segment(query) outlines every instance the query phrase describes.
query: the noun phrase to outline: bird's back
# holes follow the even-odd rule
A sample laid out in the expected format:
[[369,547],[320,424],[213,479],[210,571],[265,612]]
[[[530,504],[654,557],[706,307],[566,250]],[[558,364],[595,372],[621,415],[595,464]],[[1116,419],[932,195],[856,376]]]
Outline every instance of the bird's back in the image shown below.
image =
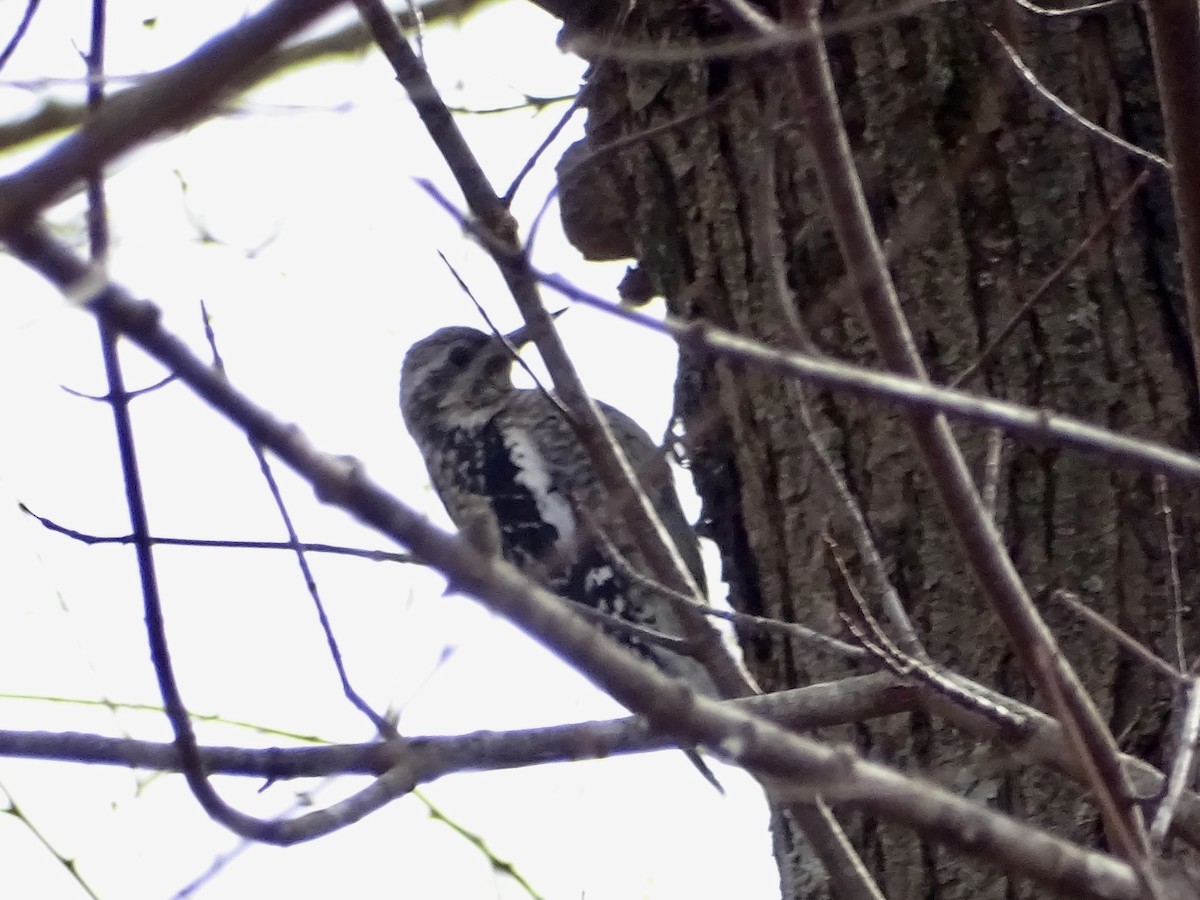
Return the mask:
[[[627,543],[627,529],[621,526],[627,521],[630,498],[613,497],[596,473],[590,457],[571,424],[556,404],[538,390],[521,390],[514,393],[502,416],[512,431],[523,430],[539,448],[549,482],[580,510],[596,519],[594,524],[603,528],[617,546]],[[705,581],[696,537],[680,506],[671,471],[660,449],[646,431],[624,412],[597,400],[597,406],[607,421],[615,439],[626,455],[633,471],[652,503],[698,586],[703,590]]]
[[[497,419],[510,444],[528,464],[523,482],[534,487],[547,520],[566,522],[546,564],[546,585],[562,596],[658,632],[682,638],[684,628],[671,600],[630,575],[629,568],[647,576],[642,555],[628,528],[630,498],[614,497],[596,474],[591,459],[563,412],[539,390],[517,391]],[[597,404],[698,586],[703,590],[704,578],[697,539],[680,506],[669,466],[651,437],[628,416],[607,404]],[[696,660],[669,652],[618,628],[609,630],[617,639],[656,662],[659,667],[706,694],[717,694],[709,674]]]
[[[466,529],[481,503],[486,504],[498,525],[501,551],[507,560],[561,596],[653,630],[680,637],[683,627],[670,599],[628,575],[630,566],[642,572],[641,553],[627,529],[629,498],[611,497],[574,429],[558,405],[539,390],[514,390],[494,416],[426,435],[423,446],[433,482],[455,525]],[[704,579],[697,540],[679,504],[669,466],[650,436],[626,414],[601,402],[599,407],[697,584],[703,589]],[[613,636],[703,693],[716,694],[710,676],[696,660],[667,651],[618,628],[608,629]]]

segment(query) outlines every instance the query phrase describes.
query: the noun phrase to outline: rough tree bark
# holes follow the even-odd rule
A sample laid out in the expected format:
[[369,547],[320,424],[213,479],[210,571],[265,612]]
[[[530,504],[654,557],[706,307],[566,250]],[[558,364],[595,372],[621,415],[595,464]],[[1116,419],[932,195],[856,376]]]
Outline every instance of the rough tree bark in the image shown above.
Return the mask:
[[[1144,165],[1065,120],[1018,80],[985,26],[1000,29],[1049,88],[1085,117],[1149,150],[1161,152],[1161,131],[1143,19],[1136,5],[1048,21],[1006,4],[940,4],[909,16],[890,13],[892,3],[834,0],[825,7],[830,51],[856,158],[902,301],[933,380],[944,383],[968,367],[1040,281],[1080,242]],[[851,293],[810,166],[787,48],[708,57],[690,52],[717,41],[743,40],[713,5],[644,0],[636,4],[591,4],[569,12],[564,37],[593,61],[587,88],[588,136],[560,164],[564,220],[576,244],[592,258],[635,258],[642,288],[666,296],[672,314],[713,322],[780,347],[794,340],[773,288],[773,263],[782,263],[788,294],[816,348],[837,358],[879,364]],[[969,386],[987,395],[1050,408],[1185,449],[1196,448],[1197,407],[1166,177],[1155,173],[1084,259],[1042,299]],[[827,530],[855,564],[842,508],[812,456],[789,391],[779,379],[684,355],[676,399],[707,531],[720,546],[735,608],[838,632],[837,603],[821,536]],[[1172,658],[1166,538],[1151,478],[1058,449],[1005,441],[996,514],[1008,547],[1032,593],[1066,587],[1161,654]],[[842,396],[812,393],[819,429],[866,516],[893,580],[933,659],[1042,708],[972,579],[898,414]],[[932,719],[912,715],[826,734],[981,801],[1088,843],[1100,841],[1095,813],[1076,785],[1053,773],[1018,763]],[[1045,615],[1124,749],[1160,764],[1171,689],[1069,612],[1043,600]],[[1037,889],[885,824],[849,817],[843,821],[888,898],[1032,898]],[[747,661],[766,690],[845,675],[846,663],[776,641],[748,640]],[[1184,573],[1185,647],[1195,653],[1196,537],[1200,508],[1190,491],[1170,490]],[[787,894],[819,897],[808,858],[780,849]],[[987,435],[977,427],[955,426],[965,453],[982,471]]]

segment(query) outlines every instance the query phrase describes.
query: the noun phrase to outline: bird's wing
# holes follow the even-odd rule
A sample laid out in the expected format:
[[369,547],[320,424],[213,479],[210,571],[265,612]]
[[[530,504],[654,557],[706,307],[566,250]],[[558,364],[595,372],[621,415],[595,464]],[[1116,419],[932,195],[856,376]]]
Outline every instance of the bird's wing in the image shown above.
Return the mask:
[[[608,494],[596,477],[590,459],[570,424],[555,404],[539,391],[522,391],[512,406],[517,416],[528,422],[535,422],[552,480],[570,495],[569,501],[609,521],[622,521],[625,517],[619,509],[605,510],[617,502],[610,503]],[[605,403],[597,401],[597,406],[606,418],[615,437],[625,452],[633,469],[701,590],[705,591],[705,579],[696,536],[681,508],[675,489],[672,473],[661,450],[646,431],[626,414]]]

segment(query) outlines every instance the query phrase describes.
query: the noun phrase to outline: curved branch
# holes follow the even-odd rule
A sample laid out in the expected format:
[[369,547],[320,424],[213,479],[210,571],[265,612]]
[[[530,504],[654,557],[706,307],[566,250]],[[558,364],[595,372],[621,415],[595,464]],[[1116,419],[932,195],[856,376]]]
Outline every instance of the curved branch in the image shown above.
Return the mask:
[[[627,707],[645,716],[652,727],[684,746],[703,745],[772,783],[773,788],[811,803],[816,796],[874,813],[1059,889],[1087,897],[1135,900],[1141,896],[1141,881],[1131,866],[1104,854],[1080,848],[1032,826],[971,803],[934,784],[903,776],[846,749],[828,747],[735,707],[699,696],[601,633],[557,598],[499,559],[478,553],[470,544],[436,528],[368,477],[358,462],[317,450],[296,427],[282,422],[234,388],[161,324],[161,313],[152,303],[138,300],[98,275],[39,226],[8,236],[7,243],[20,258],[177,375],[193,391],[306,479],[320,498],[406,546],[446,574],[455,589],[476,598],[548,646]],[[346,803],[282,823],[245,822],[249,836],[276,844],[292,844],[351,822],[413,786],[422,773],[402,762]]]
[[108,97],[103,108],[82,127],[34,162],[14,174],[0,178],[0,235],[11,232],[86,178],[127,151],[166,130],[182,128],[208,113],[214,104],[243,84],[279,45],[337,5],[337,0],[278,0],[204,45],[191,56],[147,79],[144,83]]

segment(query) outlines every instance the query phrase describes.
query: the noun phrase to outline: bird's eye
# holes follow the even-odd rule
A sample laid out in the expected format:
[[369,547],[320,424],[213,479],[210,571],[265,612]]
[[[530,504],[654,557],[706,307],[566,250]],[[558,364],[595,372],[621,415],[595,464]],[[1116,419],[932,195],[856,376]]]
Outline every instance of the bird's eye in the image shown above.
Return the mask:
[[451,364],[457,368],[463,369],[470,363],[472,356],[468,348],[462,345],[452,347],[448,354],[448,359]]

